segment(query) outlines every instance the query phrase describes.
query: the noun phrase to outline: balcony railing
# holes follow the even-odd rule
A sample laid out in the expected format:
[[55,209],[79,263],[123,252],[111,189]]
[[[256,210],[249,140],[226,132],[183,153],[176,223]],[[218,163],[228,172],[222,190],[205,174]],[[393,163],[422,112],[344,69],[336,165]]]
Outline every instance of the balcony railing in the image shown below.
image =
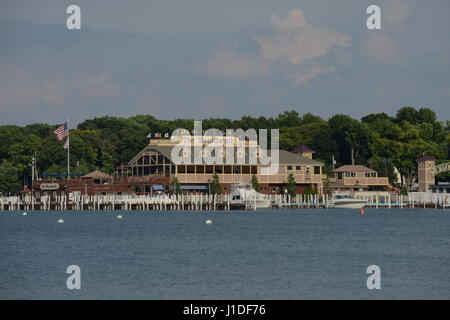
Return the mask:
[[342,179],[337,179],[337,181],[336,182],[345,186],[355,185],[366,186],[385,186],[389,185],[389,182],[387,177],[375,177],[377,178],[371,177],[368,178],[364,177],[345,177]]
[[[177,173],[177,178],[180,183],[206,183],[210,182],[212,178],[212,174],[183,174]],[[252,178],[252,174],[218,174],[219,180],[222,183],[250,182]],[[293,176],[295,177],[296,184],[311,184],[309,183],[322,184],[322,175],[318,174],[297,174]],[[285,174],[265,175],[257,175],[258,179],[260,183],[276,183],[281,184],[287,182],[289,174]]]

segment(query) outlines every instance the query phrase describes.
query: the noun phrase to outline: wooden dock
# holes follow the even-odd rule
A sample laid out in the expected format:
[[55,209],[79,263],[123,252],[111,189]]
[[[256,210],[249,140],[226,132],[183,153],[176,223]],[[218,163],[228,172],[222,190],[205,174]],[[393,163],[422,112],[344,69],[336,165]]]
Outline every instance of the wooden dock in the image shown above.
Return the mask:
[[[0,197],[0,211],[51,211],[55,210],[60,211],[96,211],[105,210],[112,211],[117,210],[132,211],[130,210],[149,211],[155,210],[162,211],[174,210],[179,211],[210,211],[239,209],[254,210],[251,205],[237,207],[231,205],[229,195],[188,194],[152,196],[140,195],[89,195],[71,194],[69,197],[62,195],[55,198],[45,195],[37,199],[28,195],[18,196]],[[315,195],[297,195],[292,198],[288,195],[273,194],[267,195],[271,201],[273,209],[289,209],[300,208],[307,209],[322,208],[329,209],[333,208],[333,204],[328,195],[321,196]],[[437,199],[426,199],[422,201],[412,198],[398,196],[391,199],[382,199],[375,197],[368,198],[366,208],[423,208],[450,209],[450,202]]]

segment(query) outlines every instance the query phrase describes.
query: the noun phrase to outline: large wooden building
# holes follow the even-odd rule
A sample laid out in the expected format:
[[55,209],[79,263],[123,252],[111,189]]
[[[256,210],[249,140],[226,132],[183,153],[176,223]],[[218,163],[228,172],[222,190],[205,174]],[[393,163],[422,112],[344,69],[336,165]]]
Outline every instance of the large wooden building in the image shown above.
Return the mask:
[[[239,182],[250,182],[254,174],[258,179],[261,192],[270,193],[277,193],[282,192],[287,183],[289,174],[293,173],[297,186],[297,192],[301,193],[307,185],[321,193],[323,189],[322,178],[322,163],[311,159],[314,151],[303,145],[292,152],[279,150],[278,171],[272,174],[264,174],[264,165],[250,161],[251,158],[246,150],[243,163],[238,163],[239,149],[233,145],[234,163],[226,162],[226,154],[222,154],[224,160],[219,163],[207,163],[202,159],[201,163],[174,164],[172,150],[180,141],[169,139],[151,139],[148,145],[131,160],[128,165],[119,167],[118,177],[139,177],[144,180],[151,177],[165,177],[172,182],[176,178],[180,184],[181,190],[207,192],[214,174],[216,173],[225,192],[229,191],[232,184]],[[190,153],[193,159],[198,151],[193,146]],[[256,148],[257,158],[262,149]]]

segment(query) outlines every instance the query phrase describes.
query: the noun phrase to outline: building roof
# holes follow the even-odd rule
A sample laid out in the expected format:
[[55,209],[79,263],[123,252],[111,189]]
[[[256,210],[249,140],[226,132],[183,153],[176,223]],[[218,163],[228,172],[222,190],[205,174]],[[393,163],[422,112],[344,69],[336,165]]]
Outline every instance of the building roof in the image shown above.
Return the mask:
[[309,159],[304,157],[299,154],[283,150],[279,150],[279,160],[280,164],[297,164],[304,165],[321,166],[324,164],[320,162],[315,160]]
[[343,166],[342,166],[333,170],[333,172],[366,172],[375,173],[376,171],[365,166],[361,165],[345,165]]
[[[279,164],[292,164],[318,166],[324,165],[321,162],[306,158],[298,154],[283,150],[279,150]],[[156,151],[160,153],[170,160],[172,159],[172,152],[173,146],[153,146],[149,145],[144,149],[129,162],[129,165],[133,165],[140,157],[144,153],[152,150]],[[249,163],[248,149],[246,148],[245,160],[245,164]],[[191,152],[192,165],[194,163],[194,153],[196,150],[192,147]],[[223,161],[224,165],[226,162],[226,156],[225,154]],[[271,153],[269,149],[267,153],[269,157]],[[236,158],[236,151],[235,156]]]
[[307,152],[310,153],[314,153],[316,152],[307,146],[305,145],[301,145],[297,147],[290,152],[297,153],[303,153]]
[[110,180],[114,179],[113,178],[113,177],[98,170],[96,170],[82,177],[87,177],[95,179]]
[[422,156],[417,159],[417,161],[435,161],[437,160],[433,157],[423,154]]

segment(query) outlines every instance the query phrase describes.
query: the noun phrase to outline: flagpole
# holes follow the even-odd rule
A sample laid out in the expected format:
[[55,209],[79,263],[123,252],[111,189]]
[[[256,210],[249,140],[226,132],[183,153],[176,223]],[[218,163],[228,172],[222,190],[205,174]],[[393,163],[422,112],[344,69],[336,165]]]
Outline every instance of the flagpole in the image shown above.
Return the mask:
[[67,117],[67,126],[68,138],[67,136],[68,141],[67,156],[67,178],[69,181],[70,177],[70,136],[69,121],[69,117]]

